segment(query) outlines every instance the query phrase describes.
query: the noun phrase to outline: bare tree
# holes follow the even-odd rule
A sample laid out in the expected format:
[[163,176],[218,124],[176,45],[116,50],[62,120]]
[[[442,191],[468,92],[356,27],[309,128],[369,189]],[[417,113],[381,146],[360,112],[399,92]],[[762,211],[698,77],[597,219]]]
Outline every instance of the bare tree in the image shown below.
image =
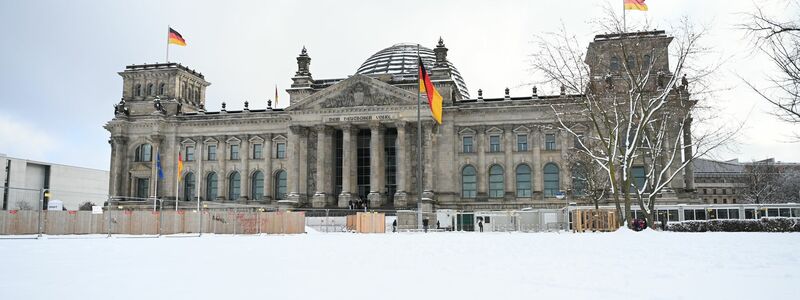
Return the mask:
[[15,203],[17,210],[33,210],[35,207],[28,202],[23,200],[19,200],[15,202]]
[[779,165],[775,163],[773,158],[749,163],[745,165],[744,177],[745,185],[742,194],[744,201],[757,204],[782,203],[800,201],[800,170],[796,167],[788,167]]
[[758,161],[745,165],[745,187],[742,194],[745,201],[757,204],[770,203],[777,191],[780,177],[777,168],[772,160]]
[[595,209],[599,209],[600,202],[608,196],[608,192],[610,188],[606,172],[602,167],[597,165],[597,161],[591,158],[585,149],[579,146],[574,150],[569,152],[568,162],[572,175],[572,186],[573,196],[587,198],[595,207]]
[[[795,20],[781,20],[776,17],[765,14],[761,7],[756,7],[754,12],[747,15],[750,21],[740,26],[753,39],[753,45],[766,55],[774,65],[778,72],[774,75],[767,78],[771,86],[757,86],[750,81],[744,80],[752,89],[775,108],[774,114],[782,120],[792,123],[800,124],[800,66],[798,62],[800,58],[800,16],[795,16]],[[800,7],[797,1],[790,1],[786,6]]]
[[[631,33],[624,31],[618,18],[607,17],[604,28],[613,32],[597,36],[587,52],[583,52],[581,45],[563,26],[559,32],[540,36],[537,41],[538,50],[533,57],[533,69],[544,78],[543,82],[557,84],[572,93],[580,95],[574,103],[551,105],[562,128],[576,137],[586,135],[581,141],[584,152],[605,174],[611,196],[619,213],[621,223],[632,218],[631,207],[635,198],[650,224],[654,224],[656,199],[666,190],[670,190],[676,178],[682,178],[691,167],[692,160],[730,141],[737,130],[692,130],[694,115],[701,108],[689,95],[706,91],[689,89],[689,82],[701,82],[716,70],[716,66],[703,67],[697,60],[708,52],[700,43],[704,35],[704,30],[697,30],[685,19],[673,32],[675,37],[667,37],[665,32],[648,30]],[[590,129],[588,135],[571,129],[576,122],[586,124]],[[634,170],[646,169],[634,179]],[[709,86],[704,83],[697,86],[704,89]],[[685,72],[691,72],[692,77],[687,77]]]

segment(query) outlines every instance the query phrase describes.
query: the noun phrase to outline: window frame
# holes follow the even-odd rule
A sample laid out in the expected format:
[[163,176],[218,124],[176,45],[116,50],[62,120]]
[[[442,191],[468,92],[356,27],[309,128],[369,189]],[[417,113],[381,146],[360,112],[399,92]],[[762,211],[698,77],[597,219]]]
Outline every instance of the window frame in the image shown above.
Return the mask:
[[[461,175],[461,197],[466,198],[473,199],[477,197],[477,185],[478,181],[477,177],[477,170],[474,166],[470,165],[466,165],[466,166],[462,168]],[[467,182],[467,177],[471,177],[471,181]],[[467,174],[467,170],[471,170],[471,174]],[[468,185],[472,188],[467,189]]]
[[[502,144],[501,135],[497,134],[492,134],[488,136],[489,140],[489,152],[495,153],[497,152],[501,152],[502,150]],[[497,143],[493,143],[493,139],[496,139]]]
[[[557,141],[556,134],[554,133],[546,133],[544,136],[544,143],[545,149],[543,150],[550,151],[558,150],[557,145]],[[552,140],[549,139],[552,138]]]
[[[521,198],[527,198],[532,197],[533,187],[533,178],[532,169],[529,165],[525,164],[519,164],[515,170],[515,193],[516,197]],[[528,178],[526,182],[524,179],[524,173],[520,173],[520,168],[527,168],[527,174]],[[527,184],[527,190],[524,186],[520,187],[521,183]],[[522,174],[523,179],[520,178]]]
[[[488,198],[503,198],[505,194],[505,175],[504,168],[498,164],[494,164],[489,167],[488,173]],[[499,170],[499,173],[494,173],[495,170]]]
[[276,145],[275,158],[280,159],[285,159],[286,157],[286,150],[287,144],[284,142],[277,142]]
[[[462,136],[462,153],[474,153],[474,136],[470,135],[464,135],[466,136]],[[469,140],[469,143],[467,143],[467,140]]]
[[530,147],[529,148],[528,134],[526,133],[521,133],[516,135],[516,143],[517,151],[522,152],[528,151]]

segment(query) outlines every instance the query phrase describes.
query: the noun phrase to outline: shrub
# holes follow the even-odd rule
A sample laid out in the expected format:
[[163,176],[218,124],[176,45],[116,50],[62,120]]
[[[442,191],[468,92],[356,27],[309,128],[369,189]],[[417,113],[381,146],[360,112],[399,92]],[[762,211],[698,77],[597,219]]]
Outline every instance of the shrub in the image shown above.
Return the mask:
[[796,218],[780,218],[764,218],[757,220],[740,220],[736,219],[730,220],[685,221],[678,223],[672,223],[668,224],[668,231],[685,232],[776,232],[800,232],[800,219]]
[[94,203],[90,202],[87,201],[80,204],[78,210],[83,211],[91,211],[93,206],[95,205]]

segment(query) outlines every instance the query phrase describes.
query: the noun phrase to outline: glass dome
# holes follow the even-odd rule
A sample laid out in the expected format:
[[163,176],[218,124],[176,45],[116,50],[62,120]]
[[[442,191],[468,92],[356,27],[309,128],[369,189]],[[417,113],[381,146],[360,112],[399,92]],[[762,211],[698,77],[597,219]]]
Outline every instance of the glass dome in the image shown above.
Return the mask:
[[[410,79],[415,79],[417,76],[417,52],[419,49],[419,55],[422,59],[427,70],[430,71],[435,63],[435,55],[434,51],[428,48],[408,43],[397,44],[379,51],[368,58],[357,70],[356,74],[368,75],[379,74],[389,74]],[[465,83],[460,73],[451,62],[447,62],[453,78],[463,99],[469,99],[469,94]]]

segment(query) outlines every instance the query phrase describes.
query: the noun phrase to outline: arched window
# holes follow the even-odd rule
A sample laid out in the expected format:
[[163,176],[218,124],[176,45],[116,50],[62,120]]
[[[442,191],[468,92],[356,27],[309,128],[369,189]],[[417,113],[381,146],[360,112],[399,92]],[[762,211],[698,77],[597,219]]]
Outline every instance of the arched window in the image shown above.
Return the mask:
[[142,144],[136,148],[135,155],[135,161],[138,162],[148,162],[152,160],[152,146],[149,144]]
[[160,83],[159,88],[159,95],[164,95],[165,93],[165,83]]
[[134,96],[141,96],[141,84],[136,84],[134,90]]
[[476,170],[473,166],[469,165],[462,170],[462,179],[461,177],[462,185],[462,198],[475,198],[477,189],[477,174]]
[[650,55],[648,54],[646,54],[644,55],[643,64],[648,67],[652,64],[652,60]]
[[287,175],[285,171],[281,170],[275,174],[274,185],[275,200],[282,200],[286,198],[287,180]]
[[572,185],[573,195],[578,196],[585,196],[588,182],[588,177],[586,170],[584,166],[579,165],[572,168]]
[[233,200],[237,200],[240,196],[240,183],[241,185],[240,178],[240,174],[237,172],[233,172],[229,177],[228,196],[228,200],[233,201]]
[[498,165],[493,165],[489,171],[489,198],[502,198],[504,195],[504,172],[502,167]]
[[253,200],[263,200],[264,192],[264,176],[262,172],[257,171],[252,175],[251,182],[251,195]]
[[620,60],[618,57],[614,56],[610,58],[610,70],[613,71],[618,71],[620,68]]
[[218,191],[217,174],[212,172],[212,173],[208,174],[206,184],[206,201],[212,201],[216,199],[218,194]]
[[631,55],[628,55],[627,58],[627,66],[628,70],[634,70],[636,65],[635,56]]
[[528,165],[524,164],[520,164],[516,169],[516,197],[531,197],[532,192],[531,169]]
[[152,83],[151,83],[147,85],[147,95],[153,95],[154,91],[154,87]]
[[186,174],[183,178],[184,182],[184,195],[183,200],[189,201],[196,197],[196,181],[194,177],[194,174],[190,172]]
[[559,170],[558,166],[552,163],[547,163],[544,168],[544,196],[549,198],[554,197],[557,192],[559,192]]

